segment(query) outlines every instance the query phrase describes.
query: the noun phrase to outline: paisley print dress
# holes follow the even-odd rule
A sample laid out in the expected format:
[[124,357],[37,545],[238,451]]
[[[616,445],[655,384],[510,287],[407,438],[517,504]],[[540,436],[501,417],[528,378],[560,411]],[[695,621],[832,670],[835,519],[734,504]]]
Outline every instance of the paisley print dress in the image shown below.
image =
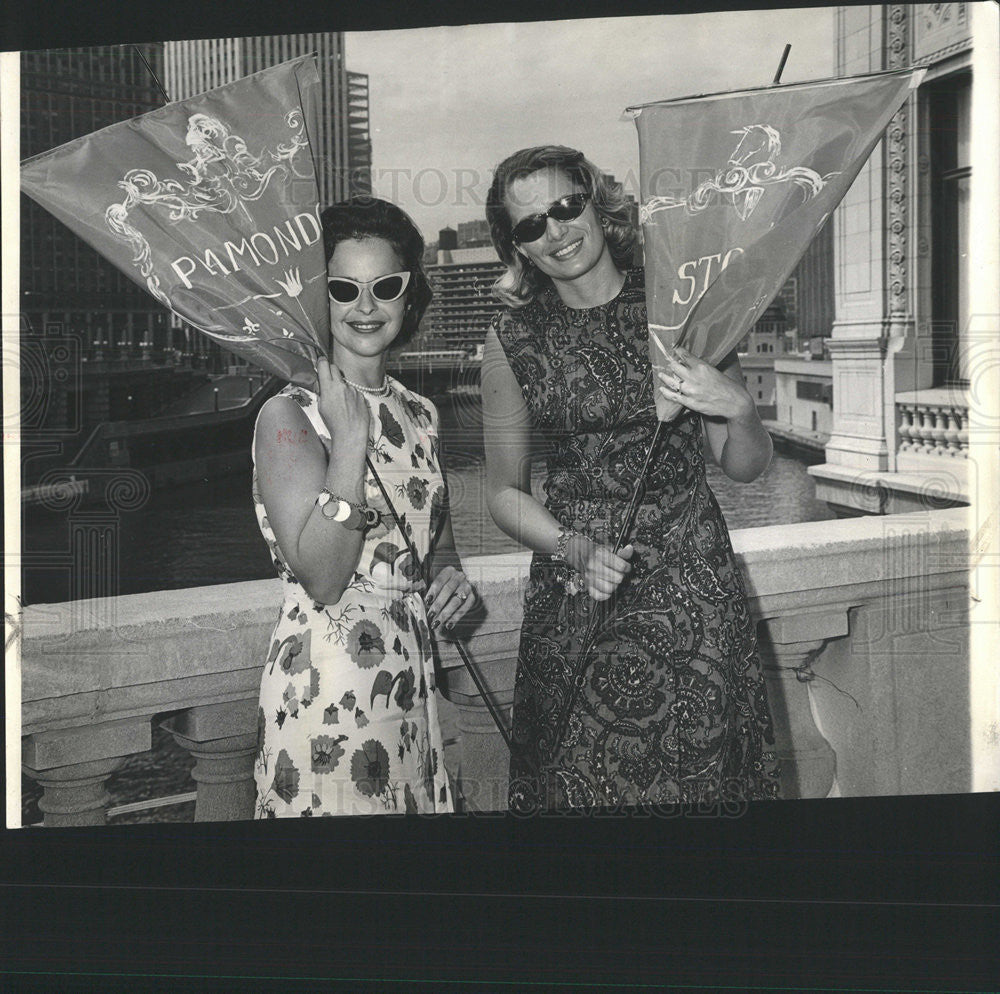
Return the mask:
[[[432,648],[422,596],[395,592],[383,577],[388,568],[415,576],[405,544],[369,471],[366,480],[366,501],[383,513],[383,522],[368,532],[352,580],[336,605],[315,602],[296,579],[276,541],[259,494],[255,468],[253,492],[258,523],[284,585],[284,598],[264,663],[258,715],[258,748],[255,764],[256,818],[453,811],[452,796],[443,763],[443,747],[436,706]],[[368,453],[421,558],[427,554],[444,514],[446,492],[438,460],[437,413],[433,405],[390,378],[389,396],[366,396],[372,413]],[[280,393],[297,400],[329,452],[330,436],[319,414],[316,394],[291,385]]]
[[[544,554],[533,555],[526,596],[512,711],[513,740],[509,802],[513,810],[732,801],[777,797],[778,783],[771,719],[743,582],[720,509],[706,481],[701,415],[686,409],[667,428],[651,461],[631,536],[633,572],[622,582],[612,608],[595,630],[575,694],[569,693],[596,603],[584,592],[576,594],[568,566]],[[631,269],[619,295],[607,304],[589,309],[569,309],[551,287],[528,305],[500,313],[493,325],[547,451],[546,506],[560,522],[604,544],[614,543],[657,423],[653,399],[643,273]]]

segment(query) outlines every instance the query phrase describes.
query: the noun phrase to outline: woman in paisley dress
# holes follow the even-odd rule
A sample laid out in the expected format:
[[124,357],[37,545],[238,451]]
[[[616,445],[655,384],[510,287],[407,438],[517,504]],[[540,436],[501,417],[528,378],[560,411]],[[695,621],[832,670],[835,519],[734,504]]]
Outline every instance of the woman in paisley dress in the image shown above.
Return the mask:
[[[321,214],[329,278],[332,360],[317,362],[319,394],[290,385],[262,407],[254,438],[254,497],[259,524],[284,584],[284,600],[264,664],[258,716],[259,738],[255,769],[257,817],[453,811],[436,706],[431,628],[446,633],[472,606],[476,597],[456,555],[448,513],[435,406],[385,375],[386,350],[411,338],[432,295],[421,265],[424,241],[408,216],[394,205],[369,198],[332,206]],[[419,556],[431,557],[428,588],[406,550],[406,543],[365,462],[368,454]]]
[[[735,351],[715,368],[678,348],[671,358],[669,375],[656,379],[651,366],[642,269],[632,267],[636,237],[621,190],[577,151],[557,145],[520,150],[498,166],[487,198],[487,215],[494,245],[508,269],[494,288],[506,305],[486,337],[482,375],[488,504],[498,527],[534,551],[527,588],[513,701],[510,807],[518,811],[651,805],[677,802],[735,803],[778,796],[778,778],[767,698],[744,586],[719,506],[706,481],[704,449],[733,480],[754,480],[769,464],[772,446],[744,384]],[[685,406],[671,423],[651,461],[629,544],[616,553],[612,548],[656,427],[654,387]],[[547,459],[544,503],[531,494],[530,461],[541,452]],[[588,648],[584,639],[597,604],[615,596],[613,607]],[[572,687],[580,653],[587,653],[582,678]]]

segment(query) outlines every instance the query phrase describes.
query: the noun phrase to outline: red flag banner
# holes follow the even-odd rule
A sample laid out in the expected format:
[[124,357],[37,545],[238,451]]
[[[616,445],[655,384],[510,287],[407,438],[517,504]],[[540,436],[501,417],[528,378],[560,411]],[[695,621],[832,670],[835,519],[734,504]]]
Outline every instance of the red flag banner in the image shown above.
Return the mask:
[[[640,220],[643,227],[651,358],[656,368],[663,368],[661,348],[677,344],[715,365],[732,350],[764,312],[861,169],[894,113],[924,75],[924,69],[880,74],[679,99],[630,108],[638,127],[640,158]],[[671,420],[681,408],[656,396],[659,420]]]
[[164,305],[229,350],[290,382],[314,387],[316,358],[328,352],[329,318],[314,146],[317,130],[320,80],[314,56],[293,60],[75,140],[21,163],[21,189]]

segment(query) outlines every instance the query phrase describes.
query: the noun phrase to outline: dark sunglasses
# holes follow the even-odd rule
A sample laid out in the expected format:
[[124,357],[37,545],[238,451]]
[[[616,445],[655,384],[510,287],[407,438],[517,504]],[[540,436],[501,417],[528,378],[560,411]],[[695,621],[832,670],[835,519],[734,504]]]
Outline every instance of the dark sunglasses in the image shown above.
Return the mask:
[[546,212],[533,214],[522,219],[512,228],[512,238],[515,245],[538,240],[545,232],[548,218],[550,217],[560,222],[573,220],[581,215],[591,197],[585,193],[575,193],[563,197],[552,204]]
[[345,277],[328,277],[328,292],[331,299],[340,304],[351,304],[359,299],[364,288],[369,288],[372,296],[375,300],[386,303],[397,300],[406,291],[411,275],[408,271],[384,275],[373,280],[361,282]]

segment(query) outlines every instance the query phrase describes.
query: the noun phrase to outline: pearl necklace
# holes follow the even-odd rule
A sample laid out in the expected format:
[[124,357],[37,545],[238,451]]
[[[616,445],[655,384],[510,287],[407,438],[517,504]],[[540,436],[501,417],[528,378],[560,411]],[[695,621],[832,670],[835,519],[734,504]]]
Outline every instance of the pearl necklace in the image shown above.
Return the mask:
[[345,376],[343,381],[360,392],[374,396],[388,396],[390,392],[390,388],[388,380],[388,376],[385,376],[381,385],[377,387],[370,387],[356,383]]

